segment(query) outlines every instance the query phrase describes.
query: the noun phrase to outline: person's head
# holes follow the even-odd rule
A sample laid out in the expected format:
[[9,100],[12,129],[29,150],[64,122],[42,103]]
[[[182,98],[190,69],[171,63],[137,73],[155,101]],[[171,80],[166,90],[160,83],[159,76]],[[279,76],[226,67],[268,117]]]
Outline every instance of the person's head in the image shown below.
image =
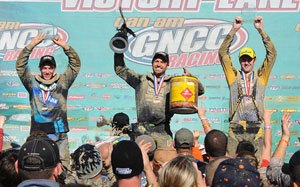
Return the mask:
[[92,145],[88,144],[84,144],[79,147],[71,154],[72,160],[72,167],[76,172],[77,175],[79,179],[91,179],[99,175],[101,171],[103,166],[102,161],[100,154],[96,148]]
[[38,130],[34,130],[36,131],[31,132],[31,134],[27,137],[26,142],[32,140],[39,138],[48,138],[48,136],[46,132]]
[[113,148],[113,149],[111,157],[111,162],[113,170],[113,172],[118,180],[124,179],[128,179],[136,176],[140,176],[140,175],[144,168],[143,162],[142,153],[139,147],[134,141],[124,140],[116,144]]
[[106,163],[106,160],[111,157],[111,153],[112,147],[113,146],[111,142],[106,142],[108,143],[104,143],[99,146],[98,149],[99,152],[101,157],[102,157],[103,165],[104,170],[106,166],[107,167],[112,163]]
[[60,163],[59,150],[57,144],[49,138],[39,138],[31,140],[24,143],[20,149],[19,156],[15,166],[17,171],[21,175],[22,180],[33,179],[47,179],[54,180],[58,179],[58,177],[62,172],[61,164]]
[[118,113],[117,113],[113,116],[112,123],[112,127],[117,129],[121,129],[125,126],[128,126],[130,122],[129,121],[129,116],[126,114],[122,112]]
[[179,153],[183,150],[191,150],[194,144],[194,139],[193,134],[189,129],[185,128],[180,128],[175,134],[174,142],[174,146],[178,153]]
[[54,57],[50,55],[44,55],[46,56],[42,56],[40,60],[39,67],[41,74],[42,78],[46,80],[50,80],[54,75],[56,67],[56,63]]
[[152,164],[153,166],[153,170],[156,176],[157,175],[158,177],[158,173],[159,171],[165,163],[171,160],[177,156],[177,153],[175,149],[171,147],[160,147],[155,150],[154,156]]
[[4,152],[3,151],[1,155],[0,166],[0,174],[1,172],[0,179],[0,184],[4,185],[5,186],[17,186],[21,181],[20,177],[16,171],[15,167],[15,163],[18,158],[19,150],[20,149],[11,149],[9,150]]
[[138,145],[141,141],[144,141],[144,143],[150,143],[151,145],[151,147],[148,153],[147,152],[150,161],[152,161],[153,160],[155,151],[157,147],[154,139],[149,135],[139,135],[135,140],[135,141]]
[[165,74],[166,71],[169,64],[169,55],[167,53],[163,52],[159,51],[161,52],[156,52],[154,56],[153,55],[152,63],[153,73],[158,77],[164,74]]
[[242,71],[246,73],[252,72],[253,69],[256,61],[256,56],[255,52],[252,48],[248,47],[245,47],[241,49],[239,53],[239,60],[241,67]]
[[290,175],[291,179],[294,184],[294,186],[300,186],[300,150],[297,150],[290,159],[288,164],[284,164],[282,170],[284,173]]
[[246,159],[242,158],[230,158],[221,162],[218,167],[214,175],[212,186],[219,187],[231,187],[250,186],[248,187],[260,186],[260,175],[256,168],[249,163]]
[[171,160],[163,166],[162,170],[160,171],[158,180],[160,187],[191,187],[198,186],[198,176],[200,172],[198,171],[197,166],[192,157],[185,155],[178,155],[178,156]]
[[225,156],[226,155],[227,145],[228,140],[226,135],[221,131],[216,129],[214,129],[212,130],[206,134],[204,141],[205,149],[208,156],[213,157]]
[[235,156],[237,157],[244,158],[253,166],[257,169],[259,164],[258,160],[253,152],[245,151],[241,151]]
[[241,153],[239,152],[247,151],[252,153],[255,154],[256,152],[254,145],[249,141],[243,140],[244,141],[240,141],[237,146],[236,153],[237,154]]

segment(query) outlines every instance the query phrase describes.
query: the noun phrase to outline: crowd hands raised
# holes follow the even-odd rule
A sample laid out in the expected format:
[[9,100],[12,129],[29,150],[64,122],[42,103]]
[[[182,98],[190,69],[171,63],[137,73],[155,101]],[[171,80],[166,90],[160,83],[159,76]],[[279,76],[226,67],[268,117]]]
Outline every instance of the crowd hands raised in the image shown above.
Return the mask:
[[[98,128],[108,123],[113,127],[114,136],[123,137],[114,141],[105,141],[98,143],[86,143],[78,147],[70,156],[70,165],[64,168],[61,159],[60,147],[45,132],[36,130],[30,135],[22,146],[16,149],[3,150],[0,159],[0,186],[9,187],[17,186],[21,187],[34,186],[52,187],[65,186],[78,186],[105,187],[109,186],[128,187],[152,186],[157,187],[193,187],[216,186],[246,186],[250,187],[263,186],[300,186],[300,150],[293,155],[288,163],[284,163],[285,155],[291,136],[290,130],[291,124],[291,113],[284,113],[281,120],[282,134],[274,152],[272,154],[272,116],[274,110],[264,109],[263,116],[263,142],[261,155],[256,155],[257,149],[250,141],[240,141],[236,147],[235,155],[228,155],[228,138],[225,133],[217,129],[213,129],[206,115],[206,109],[202,102],[200,107],[194,106],[198,113],[202,126],[197,130],[192,131],[186,128],[182,128],[176,131],[173,139],[155,139],[149,134],[143,134],[135,133],[135,129],[130,125],[128,116],[124,113],[117,113],[110,123],[101,115],[101,120],[97,124]],[[27,50],[31,50],[45,39],[45,35],[39,33],[27,47]],[[55,37],[51,40],[68,52],[71,47],[62,41],[59,37]],[[254,19],[254,25],[260,34],[264,32],[262,26],[263,20],[259,16]],[[3,140],[3,126],[6,120],[5,116],[0,116],[0,145],[1,151]],[[241,26],[242,17],[235,17],[232,29],[235,33]],[[199,145],[200,128],[205,133],[204,148]]]
[[[290,129],[292,124],[290,113],[283,113],[281,121],[282,133],[281,138],[272,155],[272,115],[276,110],[264,109],[264,142],[261,160],[256,159],[254,146],[248,141],[240,142],[236,150],[236,156],[229,155],[227,151],[227,135],[221,131],[212,128],[206,115],[206,109],[203,105],[196,107],[202,127],[192,132],[186,128],[182,128],[176,131],[173,142],[158,146],[152,137],[148,135],[138,135],[134,139],[128,138],[117,142],[109,141],[103,141],[99,144],[95,143],[81,145],[71,155],[71,165],[74,181],[66,184],[64,180],[65,175],[59,157],[59,150],[55,142],[48,138],[47,134],[40,132],[33,133],[22,146],[16,149],[3,150],[1,154],[0,167],[1,174],[0,179],[2,186],[28,186],[32,185],[57,186],[159,186],[192,186],[198,187],[207,186],[295,186],[299,184],[300,161],[299,163],[300,150],[293,155],[288,163],[284,163],[285,155],[291,136]],[[204,143],[204,149],[200,149],[199,140],[201,130],[205,133]],[[5,116],[0,116],[2,129],[5,122]],[[113,121],[112,123],[125,124],[129,121]],[[119,136],[128,136],[125,132]]]

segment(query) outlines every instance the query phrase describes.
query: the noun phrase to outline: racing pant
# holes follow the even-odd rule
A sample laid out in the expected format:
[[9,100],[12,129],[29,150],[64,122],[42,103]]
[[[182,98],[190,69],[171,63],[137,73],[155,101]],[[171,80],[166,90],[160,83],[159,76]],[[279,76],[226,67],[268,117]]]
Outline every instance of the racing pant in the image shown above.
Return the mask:
[[237,122],[230,122],[229,128],[228,139],[228,143],[227,150],[230,156],[235,157],[236,151],[237,146],[239,142],[243,141],[248,141],[252,143],[253,144],[256,151],[255,155],[259,161],[260,160],[262,152],[263,144],[263,134],[262,123],[260,122],[253,122],[239,121]]

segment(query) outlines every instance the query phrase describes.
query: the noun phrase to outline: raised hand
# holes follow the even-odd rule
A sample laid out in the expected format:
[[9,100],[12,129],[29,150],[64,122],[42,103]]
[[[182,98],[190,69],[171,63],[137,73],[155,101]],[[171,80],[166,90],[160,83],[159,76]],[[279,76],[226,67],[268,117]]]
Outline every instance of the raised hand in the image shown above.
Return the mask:
[[255,27],[258,31],[261,31],[263,28],[263,18],[260,16],[256,16],[254,19],[254,23],[253,23]]
[[233,28],[237,30],[241,28],[242,26],[242,24],[243,20],[241,16],[237,16],[233,22]]

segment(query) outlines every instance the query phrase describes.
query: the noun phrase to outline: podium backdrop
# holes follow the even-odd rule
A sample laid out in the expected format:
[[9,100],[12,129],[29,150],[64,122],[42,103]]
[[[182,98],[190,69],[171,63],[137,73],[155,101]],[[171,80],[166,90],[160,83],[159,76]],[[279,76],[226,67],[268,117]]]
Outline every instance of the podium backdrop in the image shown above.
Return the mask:
[[[288,149],[287,160],[300,146],[297,137],[299,136],[300,82],[300,22],[299,7],[300,1],[286,0],[128,0],[27,0],[12,1],[8,0],[1,0],[0,6],[0,113],[8,118],[4,126],[5,137],[5,148],[12,143],[22,144],[29,133],[30,125],[30,108],[28,94],[17,76],[15,69],[15,63],[19,53],[39,31],[45,32],[51,35],[58,34],[66,40],[78,52],[82,62],[82,67],[77,79],[69,90],[68,105],[70,150],[73,150],[83,143],[98,141],[112,135],[109,125],[99,128],[95,124],[100,114],[109,119],[116,113],[123,112],[128,114],[132,123],[136,122],[135,98],[133,89],[114,73],[113,62],[113,53],[109,47],[109,42],[123,22],[119,13],[119,6],[121,5],[129,27],[136,33],[137,38],[129,37],[129,48],[125,55],[125,61],[127,66],[140,73],[152,72],[151,61],[153,54],[157,51],[164,51],[170,54],[170,66],[167,73],[171,75],[182,75],[184,66],[205,85],[206,91],[204,95],[199,97],[198,104],[204,103],[207,110],[207,115],[213,127],[228,132],[228,114],[229,92],[223,72],[218,59],[218,49],[231,27],[233,19],[237,16],[242,16],[245,22],[235,38],[231,50],[234,65],[239,67],[238,58],[238,51],[245,46],[251,46],[256,52],[257,56],[256,69],[262,62],[266,53],[260,36],[252,24],[252,19],[257,15],[263,16],[265,29],[276,46],[278,54],[266,91],[265,103],[267,108],[278,109],[272,118],[273,125],[273,151],[281,135],[280,121],[283,111],[293,111],[292,118],[293,125],[291,129],[291,144]],[[34,50],[30,58],[29,64],[33,72],[39,73],[38,66],[39,58],[46,54],[53,55],[56,59],[58,72],[63,72],[67,65],[67,59],[63,51],[47,39]],[[183,115],[176,114],[171,120],[171,129],[175,133],[177,129],[184,127],[194,130],[198,129],[203,130],[197,114]],[[203,142],[204,134],[200,135],[199,143]]]

